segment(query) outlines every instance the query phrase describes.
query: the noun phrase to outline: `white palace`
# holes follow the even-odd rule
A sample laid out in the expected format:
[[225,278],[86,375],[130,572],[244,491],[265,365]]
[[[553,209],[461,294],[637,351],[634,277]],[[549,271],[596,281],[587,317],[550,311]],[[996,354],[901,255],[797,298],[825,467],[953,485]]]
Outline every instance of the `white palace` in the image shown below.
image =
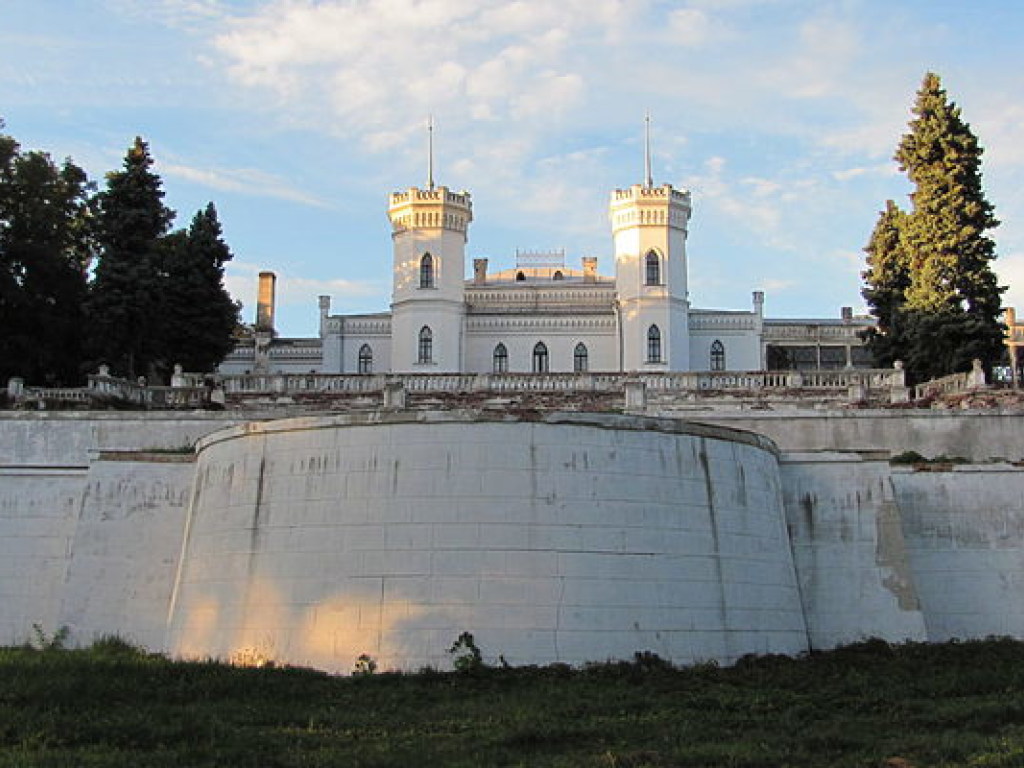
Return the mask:
[[466,278],[468,232],[473,216],[471,194],[433,185],[432,169],[425,189],[414,187],[391,194],[388,210],[393,242],[393,286],[390,312],[343,315],[331,314],[330,296],[319,297],[320,329],[319,338],[278,338],[274,332],[274,273],[261,272],[254,334],[241,341],[220,367],[221,373],[514,373],[735,371],[850,368],[870,365],[857,333],[871,322],[846,308],[834,319],[768,319],[763,316],[764,294],[756,290],[749,310],[709,310],[690,306],[686,243],[692,208],[690,192],[652,183],[648,150],[646,182],[612,191],[609,209],[613,246],[614,275],[599,274],[597,257],[583,257],[579,268],[566,266],[564,252],[518,253],[515,268],[490,273],[487,258],[472,258],[472,278]]

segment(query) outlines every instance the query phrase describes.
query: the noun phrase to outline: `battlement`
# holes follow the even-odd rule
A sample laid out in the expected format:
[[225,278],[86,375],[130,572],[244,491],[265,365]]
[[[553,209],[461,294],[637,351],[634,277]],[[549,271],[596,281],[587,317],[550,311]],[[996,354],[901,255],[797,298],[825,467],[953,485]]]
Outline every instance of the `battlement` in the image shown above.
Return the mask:
[[411,229],[442,229],[465,234],[472,219],[472,206],[471,197],[468,192],[453,193],[444,187],[423,190],[413,187],[408,190],[391,194],[388,215],[392,225],[393,234],[399,234]]

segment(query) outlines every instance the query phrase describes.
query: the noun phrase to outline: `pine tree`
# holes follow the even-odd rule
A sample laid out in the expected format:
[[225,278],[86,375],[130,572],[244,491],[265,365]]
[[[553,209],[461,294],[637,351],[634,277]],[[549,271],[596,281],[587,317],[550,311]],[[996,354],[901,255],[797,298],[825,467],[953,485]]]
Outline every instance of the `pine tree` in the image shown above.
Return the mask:
[[67,159],[60,168],[43,152],[22,152],[12,137],[0,136],[0,329],[0,379],[17,375],[34,384],[77,384],[82,375],[83,305],[87,285],[86,271],[92,254],[91,221],[93,209],[92,186],[83,171]]
[[867,269],[861,274],[866,283],[862,293],[871,313],[877,318],[877,325],[865,333],[863,338],[877,365],[890,368],[896,360],[907,360],[907,332],[903,316],[906,292],[912,282],[906,250],[901,247],[901,231],[907,215],[890,199],[880,216],[865,251],[867,255]]
[[901,243],[909,257],[911,282],[906,291],[906,310],[913,315],[910,321],[916,353],[909,356],[910,369],[920,378],[969,369],[973,358],[980,358],[988,368],[1003,355],[1003,328],[999,321],[1002,291],[990,264],[996,258],[994,241],[985,233],[999,224],[982,188],[981,159],[983,151],[968,124],[962,120],[960,108],[950,102],[937,74],[927,73],[917,96],[909,132],[904,136],[894,157],[915,187],[911,197],[913,208],[901,227]]
[[981,179],[981,147],[955,103],[950,102],[937,74],[927,73],[917,96],[908,133],[903,136],[894,158],[914,186],[911,212],[902,215],[895,206],[888,207],[869,242],[865,297],[878,320],[878,330],[867,339],[879,365],[903,356],[912,379],[919,380],[970,369],[974,357],[989,367],[1003,356],[1003,328],[1000,321],[1002,291],[990,264],[996,258],[994,242],[985,233],[998,225],[992,206],[985,197]]
[[122,171],[108,174],[106,190],[101,194],[98,233],[100,251],[88,304],[93,352],[99,362],[107,362],[116,374],[131,377],[139,374],[160,377],[166,373],[158,330],[163,321],[160,315],[164,250],[161,241],[173,220],[174,213],[163,204],[162,181],[151,169],[153,162],[146,143],[138,136],[126,156]]
[[233,333],[238,322],[239,308],[223,286],[224,264],[232,259],[232,253],[222,237],[222,229],[213,202],[195,215],[187,232],[175,233],[167,238],[165,269],[166,287],[163,296],[165,310],[163,316],[170,321],[164,331],[165,352],[168,362],[181,364],[187,371],[204,372],[211,371],[233,347]]

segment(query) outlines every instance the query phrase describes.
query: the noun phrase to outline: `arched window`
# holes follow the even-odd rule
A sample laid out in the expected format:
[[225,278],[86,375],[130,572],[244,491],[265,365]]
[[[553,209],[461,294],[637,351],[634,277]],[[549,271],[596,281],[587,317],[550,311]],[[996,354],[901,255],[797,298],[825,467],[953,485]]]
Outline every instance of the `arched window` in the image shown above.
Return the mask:
[[584,372],[588,370],[588,351],[586,346],[581,342],[574,347],[573,370],[576,372]]
[[363,344],[360,348],[358,354],[358,373],[363,374],[368,374],[372,373],[373,361],[373,356],[371,347],[367,344]]
[[645,284],[649,286],[661,285],[660,265],[660,261],[656,252],[652,250],[648,252],[645,258]]
[[555,281],[560,281],[564,279],[564,275],[563,275],[562,271],[558,270],[553,273],[552,279]]
[[503,343],[498,343],[494,349],[492,357],[493,363],[493,372],[498,373],[504,373],[508,371],[508,354],[507,349]]
[[726,370],[725,348],[721,341],[715,340],[712,344],[710,350],[710,370],[715,371],[722,371]]
[[657,325],[651,325],[647,334],[647,363],[658,363],[662,362],[661,342],[661,334]]
[[432,345],[433,338],[431,329],[427,326],[423,326],[419,332],[418,343],[418,363],[424,364],[433,362]]
[[432,256],[428,252],[421,258],[420,265],[420,288],[434,288],[434,261]]
[[517,271],[516,278],[515,276],[516,281],[525,281],[526,277],[523,271],[519,271],[518,273]]
[[548,351],[546,345],[542,342],[538,342],[534,347],[532,356],[534,373],[547,373],[549,370]]

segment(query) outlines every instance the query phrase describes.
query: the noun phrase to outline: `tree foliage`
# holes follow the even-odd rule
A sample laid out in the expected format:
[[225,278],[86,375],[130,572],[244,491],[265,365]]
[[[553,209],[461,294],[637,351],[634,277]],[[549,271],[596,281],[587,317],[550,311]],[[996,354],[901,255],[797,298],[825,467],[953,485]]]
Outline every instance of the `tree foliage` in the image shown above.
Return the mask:
[[209,371],[220,362],[233,346],[233,333],[239,319],[239,306],[233,301],[223,285],[224,264],[232,259],[232,253],[222,237],[222,228],[212,201],[205,209],[196,213],[187,232],[178,232],[167,238],[164,264],[166,287],[162,296],[166,326],[162,334],[165,359],[190,371]]
[[77,383],[82,375],[83,307],[87,283],[87,271],[92,254],[91,222],[93,211],[92,186],[83,170],[67,159],[60,167],[46,153],[35,151],[25,152],[10,136],[0,135],[0,329],[0,379],[18,376],[33,384]]
[[1002,292],[991,266],[996,256],[994,242],[986,233],[999,224],[982,188],[981,159],[983,151],[957,105],[949,100],[937,74],[927,73],[912,109],[914,115],[894,157],[913,185],[911,212],[904,213],[890,203],[880,218],[867,248],[868,258],[864,296],[878,320],[878,329],[867,339],[878,364],[886,364],[902,356],[912,377],[918,380],[970,369],[972,359],[979,358],[988,367],[1003,355],[1003,329],[999,320]]

